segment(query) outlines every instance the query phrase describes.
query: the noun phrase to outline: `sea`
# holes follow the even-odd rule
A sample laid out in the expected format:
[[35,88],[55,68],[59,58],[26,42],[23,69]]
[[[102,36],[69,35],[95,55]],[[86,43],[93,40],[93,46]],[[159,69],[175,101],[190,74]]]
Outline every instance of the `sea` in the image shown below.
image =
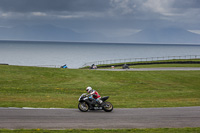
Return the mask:
[[138,58],[160,57],[167,56],[175,56],[196,55],[200,55],[200,45],[188,44],[153,44],[131,43],[106,43],[84,42],[58,42],[50,41],[52,42],[44,41],[0,41],[0,64],[18,65],[23,66],[30,66],[53,67],[59,67],[67,63],[68,68],[78,68],[82,67],[85,63],[98,61],[119,59]]

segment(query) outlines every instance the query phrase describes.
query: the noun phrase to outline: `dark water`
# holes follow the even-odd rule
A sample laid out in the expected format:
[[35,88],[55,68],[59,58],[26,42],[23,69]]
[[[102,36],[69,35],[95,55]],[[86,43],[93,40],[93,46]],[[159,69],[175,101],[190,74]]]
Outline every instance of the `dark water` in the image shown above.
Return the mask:
[[177,45],[147,44],[130,44],[116,43],[118,44],[112,43],[86,43],[54,42],[38,42],[6,41],[0,41],[0,63],[7,63],[11,65],[39,66],[47,66],[49,65],[58,66],[66,64],[71,68],[76,68],[81,67],[84,63],[88,62],[106,60],[113,59],[136,58],[156,57],[167,56],[173,56],[196,55],[200,55],[200,45],[181,45],[175,44]]

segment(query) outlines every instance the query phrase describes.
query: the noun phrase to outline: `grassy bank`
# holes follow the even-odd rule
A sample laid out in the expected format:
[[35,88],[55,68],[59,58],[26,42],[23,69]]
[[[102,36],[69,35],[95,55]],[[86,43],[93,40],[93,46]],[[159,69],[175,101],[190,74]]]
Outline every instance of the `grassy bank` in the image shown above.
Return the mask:
[[113,130],[97,129],[87,130],[83,129],[83,130],[76,129],[60,130],[44,130],[40,129],[24,130],[0,130],[1,133],[78,133],[76,132],[81,133],[112,133],[198,133],[200,132],[200,128],[157,128],[155,129],[111,129]]
[[82,70],[78,69],[76,70],[52,68],[26,67],[18,66],[0,66],[0,107],[40,107],[71,108],[77,108],[78,99],[81,94],[86,92],[85,89],[87,86],[91,86],[99,92],[103,96],[110,95],[109,101],[112,102],[115,108],[151,107],[171,107],[194,106],[200,106],[200,71],[130,71],[120,72],[100,71]]
[[[144,61],[130,62],[126,62],[127,65],[131,68],[145,68],[162,67],[200,67],[200,59],[176,59],[172,60],[167,60],[151,61]],[[105,68],[107,69],[112,67],[110,66],[115,66],[115,68],[122,68],[122,66],[126,63],[116,63],[114,64],[107,64],[99,65],[96,67],[103,69],[101,68]],[[84,68],[88,68],[90,67],[86,67]]]

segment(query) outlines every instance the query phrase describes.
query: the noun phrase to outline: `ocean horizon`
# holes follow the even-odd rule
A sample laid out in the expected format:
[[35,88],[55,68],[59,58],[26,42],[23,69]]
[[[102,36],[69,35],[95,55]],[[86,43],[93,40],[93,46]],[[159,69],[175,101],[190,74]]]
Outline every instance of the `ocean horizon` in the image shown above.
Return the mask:
[[200,45],[196,44],[164,44],[142,43],[113,43],[91,42],[79,42],[45,41],[40,41],[10,40],[0,40],[0,63],[5,63],[11,65],[34,66],[57,66],[57,67],[62,65],[67,64],[69,68],[77,68],[82,67],[85,63],[106,60],[136,58],[162,57],[165,56],[177,56],[194,55],[198,55],[200,52]]

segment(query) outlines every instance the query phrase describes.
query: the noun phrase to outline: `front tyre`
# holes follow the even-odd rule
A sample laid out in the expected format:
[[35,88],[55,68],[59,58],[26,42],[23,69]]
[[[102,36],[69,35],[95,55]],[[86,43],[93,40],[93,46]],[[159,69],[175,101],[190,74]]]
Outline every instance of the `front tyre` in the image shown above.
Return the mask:
[[113,105],[109,102],[104,102],[104,104],[103,108],[105,112],[111,112],[113,109]]
[[79,110],[83,112],[87,112],[89,108],[88,104],[85,102],[79,102],[78,107]]

